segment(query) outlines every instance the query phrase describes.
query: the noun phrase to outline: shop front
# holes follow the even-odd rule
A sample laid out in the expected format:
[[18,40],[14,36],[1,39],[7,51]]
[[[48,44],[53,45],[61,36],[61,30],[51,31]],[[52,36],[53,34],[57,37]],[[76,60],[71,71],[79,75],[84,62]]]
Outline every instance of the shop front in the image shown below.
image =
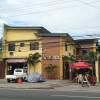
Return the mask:
[[14,69],[18,68],[25,69],[27,73],[28,70],[27,61],[26,59],[7,59],[6,62],[6,74],[8,74],[12,75],[14,71]]

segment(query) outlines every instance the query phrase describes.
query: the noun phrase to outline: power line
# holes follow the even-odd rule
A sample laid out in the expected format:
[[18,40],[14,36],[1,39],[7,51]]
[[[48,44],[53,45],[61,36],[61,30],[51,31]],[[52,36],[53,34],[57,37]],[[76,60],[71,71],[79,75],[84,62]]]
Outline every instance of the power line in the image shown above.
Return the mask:
[[[1,8],[0,10],[4,10],[3,11],[8,9],[12,9],[10,10],[15,9],[17,9],[13,11],[19,10],[18,11],[22,9],[23,9],[27,10],[28,8],[26,7],[33,8],[33,5],[34,6],[39,6],[43,4],[44,5],[50,5],[50,3],[53,4],[54,3],[55,4],[63,2],[62,3],[64,2],[65,4],[66,0],[61,1],[61,0],[60,1],[56,0],[54,0],[52,1],[46,2],[34,3],[23,5],[22,5],[19,7],[12,7],[8,8],[4,9],[6,8]],[[66,2],[68,3],[77,2],[72,0],[70,1],[70,0]],[[89,4],[91,4],[91,2],[87,3],[89,2],[85,2],[84,3]],[[82,2],[83,3],[83,2],[83,1],[80,0],[79,2]],[[30,7],[31,5],[32,7]],[[93,1],[92,0],[92,2],[93,2]]]
[[54,12],[58,10],[62,10],[64,8],[71,8],[80,6],[82,5],[72,5],[74,6],[66,7],[67,6],[61,7],[53,8],[45,10],[35,11],[27,13],[18,14],[10,16],[8,17],[16,17],[20,15],[25,15],[32,14],[36,14],[45,13],[46,12],[47,14],[47,11],[53,11]]
[[[45,2],[35,3],[31,3],[31,4],[26,6],[26,5],[21,7],[15,8],[17,7],[12,7],[11,10],[14,9],[14,11],[19,10],[18,11],[22,9],[23,10],[27,10],[28,8],[32,8],[36,6],[42,6],[40,5],[44,6],[42,5],[46,6],[47,4],[47,6],[51,4],[53,4],[51,5],[55,4],[59,3],[57,4],[63,3],[67,0],[60,1],[62,0],[52,0],[54,1]],[[5,7],[4,9],[0,9],[1,10],[6,10]],[[70,0],[69,2],[71,2]],[[9,7],[8,9],[10,9]],[[68,2],[67,1],[67,3],[68,3]],[[15,10],[15,9],[16,9],[17,10]]]
[[[45,2],[37,3],[33,5],[46,4],[49,3],[50,4],[50,3],[57,3],[57,0],[54,1],[48,2],[45,3]],[[90,3],[84,2],[80,0],[78,2],[85,3],[85,4],[88,4],[91,5]],[[39,11],[39,12],[31,12],[31,13],[28,13],[28,14],[31,14],[31,13],[38,13],[42,11]],[[19,10],[24,9],[27,10],[26,6],[25,8],[20,8]],[[20,14],[20,15],[25,15],[25,14]],[[64,4],[66,3],[64,2]],[[43,10],[42,12],[44,12]],[[15,14],[14,16],[16,16]],[[29,9],[32,10],[32,9]],[[59,1],[59,2],[61,2]],[[68,3],[68,1],[67,2]],[[48,11],[46,10],[46,11]],[[14,17],[12,16],[12,17]],[[70,1],[69,1],[70,2]],[[63,3],[63,2],[62,2]],[[100,9],[100,8],[99,8]],[[18,10],[18,9],[17,9]],[[26,13],[27,14],[27,13]]]
[[[26,8],[27,10],[27,7],[33,6],[31,7],[35,6],[39,6],[43,4],[44,5],[52,3],[57,3],[57,1],[59,2],[63,2],[59,0],[53,0],[53,1],[44,2],[40,2],[36,3],[32,2],[29,4],[28,3],[30,2],[27,2],[27,4],[22,5],[22,3],[20,7],[18,4],[18,7],[11,7],[13,6],[6,8],[0,8],[0,10],[3,10],[12,9],[10,10],[15,9],[19,9],[23,8],[21,9]],[[64,1],[65,0],[63,0],[63,1]]]
[[91,29],[96,28],[100,28],[100,26],[87,26],[83,27],[71,27],[69,28],[77,30],[78,28],[78,30],[81,29],[89,29],[93,28]]
[[72,35],[72,37],[79,37],[90,36],[100,36],[100,34],[94,34],[90,35],[88,34],[86,35]]
[[100,8],[96,6],[91,4],[91,3],[80,0],[78,0],[76,1],[84,4],[87,5],[96,9],[99,9],[100,11]]
[[[72,7],[82,6],[78,4],[78,5],[75,4],[75,5],[68,7],[65,4],[65,3],[63,4],[64,6],[61,7],[58,7],[54,5],[49,5],[49,6],[46,6],[46,8],[45,9],[49,7],[49,9],[46,10],[34,11],[33,12],[26,13],[27,12],[19,14],[17,13],[16,15],[13,15],[8,17],[14,17],[15,16],[15,17],[19,15],[28,15],[28,14],[43,13],[43,12],[47,12],[47,11],[53,10],[54,11],[54,10],[59,10],[63,8],[72,8]],[[52,8],[53,6],[55,6],[55,8]],[[61,6],[61,4],[59,6]],[[67,3],[67,2],[66,2]],[[51,9],[50,9],[51,8]]]
[[[57,4],[57,3],[60,3],[60,6],[61,6],[61,2],[59,1],[59,2],[55,1],[54,2],[48,2],[49,5],[48,5],[48,7],[51,6],[50,3],[52,4],[52,3]],[[66,3],[72,3],[73,1],[70,1],[69,2],[67,1]],[[25,7],[24,10],[27,10],[27,8]],[[63,4],[65,4],[65,2],[62,2]],[[91,3],[89,3],[91,5]],[[33,8],[32,6],[31,8]],[[29,9],[32,10],[32,9]],[[76,2],[74,1],[74,2]],[[83,2],[83,1],[82,1]],[[87,2],[86,3],[87,3]],[[93,5],[94,6],[94,5]],[[100,9],[100,8],[99,8]],[[19,10],[20,10],[20,9]]]

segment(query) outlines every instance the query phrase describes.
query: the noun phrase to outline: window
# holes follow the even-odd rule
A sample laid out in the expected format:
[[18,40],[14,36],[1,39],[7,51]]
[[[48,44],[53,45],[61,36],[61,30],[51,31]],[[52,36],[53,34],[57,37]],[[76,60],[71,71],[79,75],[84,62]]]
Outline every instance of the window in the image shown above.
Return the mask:
[[8,46],[8,51],[15,51],[15,43],[9,43]]
[[20,47],[24,47],[24,43],[20,43]]
[[65,44],[65,51],[67,51],[67,44]]
[[10,56],[13,56],[13,52],[9,52]]
[[39,48],[39,42],[31,42],[30,45],[30,50],[38,50]]
[[82,54],[85,54],[89,51],[86,50],[82,50]]
[[22,72],[22,70],[18,69],[16,69],[16,72]]

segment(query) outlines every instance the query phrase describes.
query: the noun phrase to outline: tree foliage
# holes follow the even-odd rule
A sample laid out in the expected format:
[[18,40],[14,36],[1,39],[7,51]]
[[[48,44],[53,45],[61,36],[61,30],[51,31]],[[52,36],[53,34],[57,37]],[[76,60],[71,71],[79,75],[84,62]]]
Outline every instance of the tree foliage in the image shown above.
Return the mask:
[[29,54],[29,56],[27,60],[27,61],[29,64],[30,65],[34,67],[35,67],[36,64],[40,62],[40,59],[41,55],[37,52],[33,54]]
[[96,52],[91,51],[89,52],[88,52],[80,57],[82,60],[86,60],[90,62],[91,63],[95,61],[97,57],[97,56]]
[[76,57],[73,55],[69,55],[71,56],[63,56],[63,60],[65,64],[66,63],[70,64],[76,61]]

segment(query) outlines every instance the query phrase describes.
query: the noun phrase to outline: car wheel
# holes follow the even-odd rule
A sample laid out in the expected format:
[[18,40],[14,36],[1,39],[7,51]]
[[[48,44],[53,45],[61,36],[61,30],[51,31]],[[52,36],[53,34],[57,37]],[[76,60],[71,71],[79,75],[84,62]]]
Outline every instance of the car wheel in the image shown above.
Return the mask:
[[10,81],[11,80],[7,79],[7,82],[10,83]]

